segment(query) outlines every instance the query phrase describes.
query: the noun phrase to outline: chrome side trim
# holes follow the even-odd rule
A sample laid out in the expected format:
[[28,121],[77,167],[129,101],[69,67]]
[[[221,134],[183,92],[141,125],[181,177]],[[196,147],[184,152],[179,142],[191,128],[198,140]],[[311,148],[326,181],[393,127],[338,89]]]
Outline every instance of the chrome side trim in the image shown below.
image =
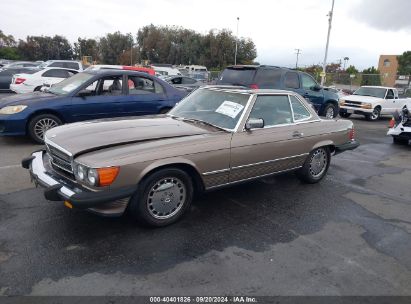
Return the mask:
[[249,167],[257,165],[265,164],[274,162],[283,160],[295,158],[305,156],[309,154],[310,153],[303,153],[303,154],[287,157],[275,159],[273,160],[264,161],[250,164],[233,167],[231,168],[232,170],[237,169]]
[[[36,152],[31,155],[35,157],[34,158],[31,163],[31,171],[41,182],[42,183],[47,186],[52,186],[60,184],[60,183],[50,176],[46,174],[46,170],[43,164],[43,153],[41,150],[40,152]],[[65,196],[70,197],[74,195],[75,193],[70,189],[64,186],[63,185],[59,191],[65,195]]]
[[217,189],[218,188],[232,185],[244,182],[261,178],[287,172],[296,170],[302,167],[303,166],[297,166],[299,167],[294,167],[289,169],[278,171],[275,172],[262,175],[244,179],[236,181],[223,184],[215,186],[212,186],[206,189],[207,190]]
[[230,168],[225,168],[227,169],[224,169],[212,171],[202,173],[203,176],[208,176],[210,175],[222,173],[230,171]]

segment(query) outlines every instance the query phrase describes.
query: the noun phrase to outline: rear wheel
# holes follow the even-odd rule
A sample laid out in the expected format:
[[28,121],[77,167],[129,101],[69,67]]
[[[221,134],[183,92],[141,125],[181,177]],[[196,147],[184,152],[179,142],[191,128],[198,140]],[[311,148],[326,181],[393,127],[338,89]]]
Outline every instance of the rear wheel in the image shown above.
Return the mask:
[[376,107],[371,114],[366,114],[365,116],[367,120],[371,121],[375,121],[379,119],[381,114],[381,109],[378,107]]
[[409,140],[405,138],[402,138],[398,136],[393,136],[393,143],[397,144],[401,144],[404,145],[408,144]]
[[310,153],[305,162],[302,168],[297,171],[297,175],[300,180],[306,183],[311,183],[309,184],[320,182],[326,174],[328,170],[330,163],[330,150],[326,147],[321,147],[315,149]]
[[180,219],[189,208],[193,198],[193,184],[191,179],[185,171],[175,168],[167,168],[155,172],[147,177],[139,184],[138,189],[134,196],[130,199],[129,210],[130,214],[141,224],[148,226],[160,227],[168,225],[175,222]]
[[41,114],[31,119],[28,125],[28,133],[31,138],[36,142],[40,144],[44,143],[44,136],[46,131],[62,124],[62,121],[56,116],[52,114]]

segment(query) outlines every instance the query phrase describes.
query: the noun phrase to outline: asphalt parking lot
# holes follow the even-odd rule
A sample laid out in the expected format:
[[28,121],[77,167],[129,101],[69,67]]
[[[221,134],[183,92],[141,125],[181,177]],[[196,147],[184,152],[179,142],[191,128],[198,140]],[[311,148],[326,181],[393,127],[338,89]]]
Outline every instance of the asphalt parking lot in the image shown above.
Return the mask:
[[67,209],[62,204],[49,202],[44,199],[42,190],[30,185],[28,174],[18,165],[21,159],[40,147],[23,138],[0,138],[0,295],[251,295],[411,295],[411,146],[396,146],[386,135],[388,119],[368,123],[360,115],[352,118],[356,126],[357,137],[362,144],[357,150],[341,154],[333,158],[328,175],[319,185],[303,185],[291,174],[266,179],[206,194],[199,198],[182,221],[162,229],[142,229],[126,217],[113,219],[101,218],[84,212]]

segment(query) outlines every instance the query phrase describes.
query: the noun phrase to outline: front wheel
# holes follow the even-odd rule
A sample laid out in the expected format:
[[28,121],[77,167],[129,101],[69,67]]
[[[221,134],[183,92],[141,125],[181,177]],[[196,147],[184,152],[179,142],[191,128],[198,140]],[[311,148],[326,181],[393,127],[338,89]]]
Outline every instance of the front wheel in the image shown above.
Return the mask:
[[393,136],[393,143],[398,144],[404,145],[408,144],[409,140],[405,138],[402,138],[398,136]]
[[31,138],[36,142],[40,144],[44,144],[44,136],[47,130],[51,129],[58,126],[62,124],[62,121],[56,116],[52,114],[41,114],[31,119],[28,125],[28,133]]
[[365,118],[370,121],[375,121],[379,119],[381,115],[381,109],[378,107],[376,107],[371,114],[367,114],[366,113]]
[[332,119],[336,117],[337,115],[337,111],[336,106],[330,103],[328,104],[327,104],[324,110],[324,116],[328,119]]
[[327,172],[330,164],[330,158],[331,158],[329,149],[326,147],[321,147],[315,149],[310,153],[305,162],[302,168],[297,171],[297,175],[300,180],[306,183],[311,183],[309,184],[317,183],[323,179]]
[[189,208],[193,198],[193,184],[191,179],[185,171],[175,168],[166,168],[158,171],[148,176],[139,184],[138,189],[134,196],[130,199],[129,212],[139,223],[147,226],[162,227],[173,223],[180,219]]

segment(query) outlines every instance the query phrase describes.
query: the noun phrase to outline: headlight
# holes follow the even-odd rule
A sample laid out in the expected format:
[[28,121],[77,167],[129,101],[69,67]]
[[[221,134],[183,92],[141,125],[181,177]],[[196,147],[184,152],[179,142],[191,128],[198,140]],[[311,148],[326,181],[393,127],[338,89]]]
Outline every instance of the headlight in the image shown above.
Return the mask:
[[89,168],[84,165],[80,164],[75,164],[75,168],[74,172],[75,176],[78,181],[87,183],[88,185],[95,186],[107,186],[112,184],[117,176],[119,172],[119,167],[94,168]]
[[0,109],[0,114],[7,114],[5,115],[15,114],[20,112],[24,110],[24,109],[28,107],[25,105],[19,105],[15,106],[7,106]]
[[92,168],[88,170],[87,178],[87,182],[92,185],[94,186],[98,184],[98,173],[97,169]]
[[365,109],[372,109],[372,104],[370,103],[362,103],[361,107]]
[[342,106],[346,105],[345,104],[345,100],[344,99],[340,99],[339,101],[339,105]]

